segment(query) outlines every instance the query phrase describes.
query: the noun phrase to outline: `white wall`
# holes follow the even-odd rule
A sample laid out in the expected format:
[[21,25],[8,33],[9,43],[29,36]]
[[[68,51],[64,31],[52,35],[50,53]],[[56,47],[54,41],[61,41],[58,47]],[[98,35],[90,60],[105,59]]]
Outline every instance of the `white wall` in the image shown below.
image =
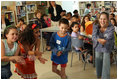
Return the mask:
[[13,6],[15,2],[16,1],[1,1],[1,6]]
[[70,12],[73,13],[73,1],[62,1],[62,6],[63,10],[66,10],[66,12]]
[[79,7],[78,2],[79,1],[62,1],[62,8],[68,12],[71,12],[73,15],[73,11],[76,9],[79,10],[78,5]]

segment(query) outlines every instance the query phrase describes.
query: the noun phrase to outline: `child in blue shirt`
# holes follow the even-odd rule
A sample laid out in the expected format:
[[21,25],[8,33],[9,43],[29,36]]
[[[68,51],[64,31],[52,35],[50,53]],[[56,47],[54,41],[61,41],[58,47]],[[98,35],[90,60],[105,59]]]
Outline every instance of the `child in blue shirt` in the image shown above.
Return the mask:
[[[69,24],[68,20],[63,18],[59,21],[59,31],[55,33],[53,33],[51,39],[50,40],[50,44],[52,52],[51,58],[52,62],[52,71],[57,74],[63,79],[66,79],[67,77],[65,71],[68,60],[68,52],[71,48],[71,38],[67,32],[67,31]],[[59,65],[61,65],[61,70],[59,70],[57,69],[57,65],[61,64]]]

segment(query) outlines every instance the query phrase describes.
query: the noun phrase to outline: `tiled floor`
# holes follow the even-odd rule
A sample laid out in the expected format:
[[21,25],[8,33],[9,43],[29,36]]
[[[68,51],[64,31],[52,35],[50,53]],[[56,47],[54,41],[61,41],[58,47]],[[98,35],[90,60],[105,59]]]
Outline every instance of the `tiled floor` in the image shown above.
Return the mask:
[[[66,70],[67,75],[69,79],[96,79],[96,71],[92,64],[88,63],[87,63],[85,72],[83,69],[83,64],[81,60],[79,61],[78,62],[78,58],[77,54],[74,54],[73,61],[73,65],[74,66],[70,67],[71,57],[71,53],[69,53],[68,60],[68,62]],[[37,59],[35,62],[35,68],[38,75],[38,79],[60,79],[60,77],[56,74],[51,71],[51,67],[52,63],[50,59],[51,52],[47,51],[46,52],[45,51],[43,55],[48,61],[47,60],[46,64],[41,64]],[[110,77],[113,79],[116,79],[117,77],[117,69],[116,64],[112,64],[111,67],[111,73]],[[13,63],[12,62],[11,67],[13,69],[11,69],[13,73],[13,77],[12,75],[11,79],[21,79],[20,76],[19,76],[15,73],[13,71],[15,67]]]

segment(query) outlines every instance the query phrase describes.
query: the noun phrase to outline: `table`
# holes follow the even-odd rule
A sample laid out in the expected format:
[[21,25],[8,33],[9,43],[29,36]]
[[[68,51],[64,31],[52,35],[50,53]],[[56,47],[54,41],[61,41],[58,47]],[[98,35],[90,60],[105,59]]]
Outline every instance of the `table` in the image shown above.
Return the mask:
[[44,52],[44,46],[42,42],[43,41],[42,38],[42,32],[55,32],[59,31],[59,27],[55,26],[51,26],[53,27],[44,28],[40,29],[41,41],[41,51]]

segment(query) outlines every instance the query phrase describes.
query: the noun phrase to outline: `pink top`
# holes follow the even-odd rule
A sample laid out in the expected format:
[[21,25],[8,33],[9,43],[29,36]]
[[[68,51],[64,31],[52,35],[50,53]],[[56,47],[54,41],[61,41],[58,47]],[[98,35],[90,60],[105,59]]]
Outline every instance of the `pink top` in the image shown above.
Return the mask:
[[79,32],[75,33],[76,32],[72,32],[71,35],[71,37],[77,37],[81,34]]
[[45,23],[46,23],[48,27],[51,27],[51,19],[49,17],[46,21],[45,19]]

